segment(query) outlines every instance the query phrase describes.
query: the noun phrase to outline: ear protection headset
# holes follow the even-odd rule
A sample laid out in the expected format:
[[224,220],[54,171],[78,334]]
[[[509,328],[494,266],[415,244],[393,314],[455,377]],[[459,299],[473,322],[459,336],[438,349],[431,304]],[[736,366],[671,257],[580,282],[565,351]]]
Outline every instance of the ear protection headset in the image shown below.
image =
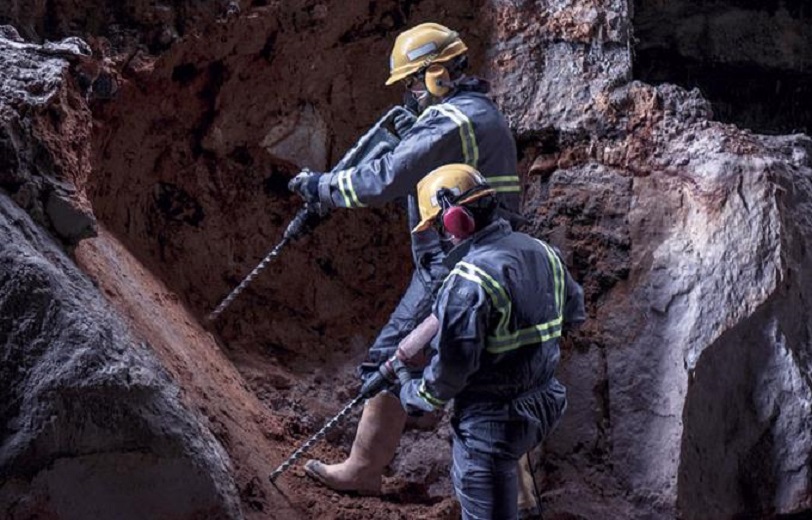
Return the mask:
[[452,30],[438,46],[438,50],[425,62],[430,64],[425,68],[424,79],[424,83],[428,92],[435,97],[442,97],[449,93],[453,86],[448,69],[442,63],[431,63],[431,60],[437,57],[441,52],[458,38],[458,33]]
[[428,66],[425,72],[424,81],[426,88],[431,95],[435,97],[443,97],[451,90],[452,84],[450,74],[447,68],[441,64],[436,63]]
[[476,229],[476,224],[474,216],[468,209],[463,206],[454,204],[452,200],[459,200],[481,188],[476,187],[463,194],[455,195],[449,188],[443,188],[437,191],[437,199],[440,204],[441,211],[438,221],[442,223],[442,227],[448,233],[461,240],[465,239],[472,235]]

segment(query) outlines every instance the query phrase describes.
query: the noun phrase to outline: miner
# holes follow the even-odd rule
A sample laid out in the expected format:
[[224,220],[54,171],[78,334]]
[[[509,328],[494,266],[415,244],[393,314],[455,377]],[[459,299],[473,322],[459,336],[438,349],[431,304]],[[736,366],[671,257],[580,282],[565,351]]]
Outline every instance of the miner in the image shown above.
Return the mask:
[[[301,195],[307,203],[325,210],[338,207],[351,208],[378,205],[403,197],[407,198],[410,228],[420,220],[414,191],[418,181],[435,168],[450,163],[463,163],[482,171],[495,193],[499,213],[516,220],[520,194],[515,143],[505,119],[488,95],[487,81],[467,75],[467,47],[457,32],[437,23],[424,23],[401,33],[396,39],[391,55],[388,85],[400,83],[406,88],[406,104],[417,116],[416,120],[404,118],[395,121],[401,140],[394,150],[378,159],[350,169],[329,173],[301,172],[290,183],[290,188]],[[349,458],[339,464],[327,465],[315,460],[308,461],[305,468],[308,475],[334,490],[379,494],[383,470],[393,457],[407,418],[394,395],[385,392],[366,402]],[[360,369],[362,377],[367,379],[377,372],[378,366],[392,355],[400,341],[429,314],[438,287],[448,273],[443,263],[444,255],[439,235],[431,228],[412,235],[412,252],[415,269],[405,293],[371,347]]]
[[[520,189],[517,175],[516,146],[505,119],[488,96],[488,85],[484,80],[465,75],[468,48],[456,32],[436,23],[423,23],[397,36],[391,55],[388,84],[401,83],[405,86],[407,104],[419,115],[413,125],[396,121],[402,139],[394,150],[377,160],[352,169],[325,174],[303,171],[291,181],[290,188],[311,204],[319,205],[322,209],[338,207],[353,208],[382,204],[407,196],[410,226],[415,226],[419,218],[414,187],[427,173],[444,164],[461,162],[477,168],[488,177],[497,194],[501,212],[518,211]],[[376,494],[380,492],[382,471],[393,457],[407,418],[396,397],[389,393],[383,393],[366,402],[349,458],[340,464],[327,465],[311,460],[306,465],[307,474],[334,490]],[[429,314],[438,287],[448,272],[443,264],[444,255],[438,234],[431,229],[412,235],[412,251],[415,269],[406,292],[371,347],[366,360],[360,367],[362,378],[377,372],[378,365],[393,354],[399,342]]]
[[559,339],[565,331],[585,321],[582,289],[572,278],[556,250],[547,243],[511,229],[511,225],[497,214],[496,192],[476,170],[465,164],[450,164],[436,169],[418,183],[417,190],[421,220],[412,233],[419,234],[431,228],[454,246],[444,259],[451,272],[440,287],[432,312],[439,322],[439,331],[431,344],[436,352],[420,378],[405,383],[399,392],[402,405],[409,414],[430,412],[442,408],[453,398],[452,480],[464,519],[517,519],[518,459],[541,442],[559,420],[566,406],[565,388],[553,377],[559,361]]

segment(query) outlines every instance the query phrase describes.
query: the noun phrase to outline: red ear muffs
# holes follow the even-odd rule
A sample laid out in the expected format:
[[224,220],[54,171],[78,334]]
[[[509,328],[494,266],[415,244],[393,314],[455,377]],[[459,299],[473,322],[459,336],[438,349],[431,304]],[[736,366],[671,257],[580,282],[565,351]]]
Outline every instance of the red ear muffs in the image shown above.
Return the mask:
[[470,236],[475,230],[475,221],[473,215],[465,208],[461,206],[452,206],[443,212],[442,219],[444,229],[449,233],[459,239],[464,239]]

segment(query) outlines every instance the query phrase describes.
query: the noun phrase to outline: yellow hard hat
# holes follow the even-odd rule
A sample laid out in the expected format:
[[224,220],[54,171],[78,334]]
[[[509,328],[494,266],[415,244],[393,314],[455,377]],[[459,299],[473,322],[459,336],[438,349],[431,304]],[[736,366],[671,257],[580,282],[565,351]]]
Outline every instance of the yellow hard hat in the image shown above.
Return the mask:
[[457,205],[464,205],[486,196],[495,195],[495,190],[490,188],[483,176],[475,169],[466,164],[448,164],[435,169],[423,178],[417,185],[417,196],[421,221],[411,232],[415,233],[423,231],[429,228],[442,210],[441,203],[437,195],[440,190],[445,189],[454,194],[456,200],[450,201]]
[[442,25],[434,23],[424,23],[398,34],[390,58],[390,76],[385,85],[390,85],[415,73],[433,63],[442,63],[465,53],[468,49],[457,33]]

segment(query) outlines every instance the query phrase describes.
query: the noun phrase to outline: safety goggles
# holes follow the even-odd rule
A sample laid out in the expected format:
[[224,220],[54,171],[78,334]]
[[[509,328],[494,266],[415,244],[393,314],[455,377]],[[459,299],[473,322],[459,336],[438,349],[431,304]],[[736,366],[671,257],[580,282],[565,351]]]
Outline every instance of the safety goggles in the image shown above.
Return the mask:
[[424,69],[403,79],[402,83],[407,90],[417,92],[421,92],[426,90],[424,80],[425,78],[424,73]]

